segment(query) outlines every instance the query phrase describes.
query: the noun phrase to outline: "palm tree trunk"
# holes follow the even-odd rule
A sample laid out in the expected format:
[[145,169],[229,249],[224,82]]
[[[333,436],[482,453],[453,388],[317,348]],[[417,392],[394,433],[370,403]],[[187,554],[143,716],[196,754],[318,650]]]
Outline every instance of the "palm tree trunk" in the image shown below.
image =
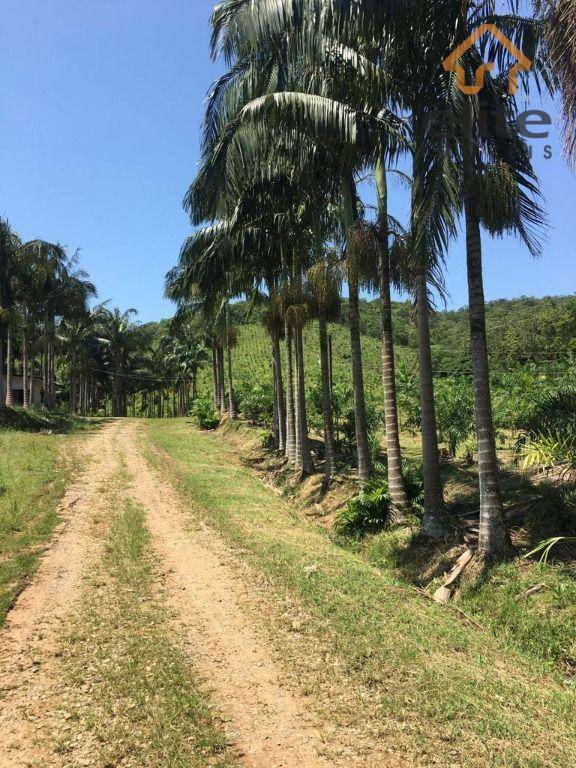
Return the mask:
[[12,382],[13,366],[12,329],[8,326],[7,331],[6,356],[6,388],[5,403],[6,407],[13,407],[13,386]]
[[274,365],[274,361],[272,360],[273,390],[273,416],[272,420],[274,440],[274,445],[277,450],[279,449],[280,439],[279,414],[279,399]]
[[42,386],[44,393],[44,402],[47,407],[49,407],[50,392],[49,391],[49,368],[50,364],[49,359],[49,333],[50,333],[48,312],[46,312],[44,320],[44,338],[42,360]]
[[215,408],[219,410],[220,406],[219,390],[218,373],[216,350],[214,344],[212,347],[212,359],[213,381],[213,392],[214,402]]
[[227,364],[228,378],[229,400],[229,417],[231,421],[236,420],[237,416],[233,381],[232,358],[232,353],[230,344],[227,344]]
[[4,339],[2,336],[0,330],[0,403],[5,403],[5,389],[4,366]]
[[386,171],[381,159],[376,166],[376,179],[378,194],[380,237],[381,235],[379,267],[381,326],[381,356],[387,453],[387,472],[390,498],[394,514],[397,521],[404,516],[408,507],[408,499],[403,475],[397,400],[391,302],[390,273],[390,257],[388,243],[388,212]]
[[71,413],[74,414],[76,411],[76,386],[75,377],[73,373],[71,373],[69,383],[69,408]]
[[29,378],[28,375],[28,340],[27,331],[24,329],[22,343],[22,376],[23,398],[23,407],[27,410],[30,406]]
[[48,407],[52,409],[56,403],[55,391],[56,387],[55,365],[56,363],[54,337],[54,321],[52,318],[52,336],[49,348],[49,400]]
[[494,560],[505,556],[510,544],[505,522],[498,478],[499,474],[495,441],[489,375],[488,351],[486,334],[485,305],[483,284],[481,240],[479,223],[474,211],[473,202],[467,194],[465,201],[467,260],[471,349],[475,403],[475,415],[478,451],[478,470],[480,493],[480,522],[479,551],[487,559]]
[[487,343],[480,226],[473,193],[474,163],[473,117],[471,103],[467,100],[464,119],[463,145],[464,197],[466,232],[467,269],[469,300],[469,315],[474,394],[475,398],[475,416],[478,451],[478,467],[480,498],[479,552],[485,559],[494,560],[504,557],[511,545],[505,523],[498,477],[499,473],[495,442],[489,374],[488,347]]
[[285,400],[283,380],[279,333],[275,329],[272,334],[273,360],[274,389],[275,391],[278,434],[277,442],[278,450],[284,452],[286,445],[286,415]]
[[440,469],[434,394],[433,374],[430,339],[428,288],[425,271],[417,276],[416,293],[418,323],[419,363],[421,407],[421,421],[424,487],[424,512],[422,531],[424,535],[434,539],[442,538],[445,532],[445,507]]
[[293,345],[292,328],[288,319],[285,322],[285,335],[286,373],[286,443],[285,450],[287,458],[290,464],[296,464],[296,433],[294,391],[293,360]]
[[311,454],[308,427],[306,403],[304,355],[302,324],[298,322],[294,331],[294,339],[296,370],[296,407],[298,454],[298,462],[301,467],[303,475],[311,475],[314,471],[314,465]]
[[48,384],[48,356],[47,345],[48,344],[44,343],[44,347],[41,356],[41,367],[42,389],[44,392],[44,401],[45,403],[48,396],[47,392]]
[[220,401],[220,412],[225,413],[227,409],[226,406],[226,389],[225,380],[224,357],[224,352],[223,347],[219,346],[217,350],[218,373],[219,375],[220,389],[219,393]]
[[334,383],[333,366],[333,339],[332,334],[328,334],[328,352],[329,374],[329,378],[330,392],[332,396],[332,393]]
[[321,369],[322,389],[322,404],[324,428],[325,456],[325,478],[324,482],[326,490],[329,486],[334,476],[335,470],[335,447],[331,389],[331,377],[329,347],[326,317],[324,313],[320,313],[319,322],[319,338]]
[[34,391],[35,369],[35,359],[31,349],[30,348],[29,355],[29,382],[28,386],[29,390],[29,401],[30,405],[34,405]]
[[[347,247],[347,264],[349,299],[349,327],[351,342],[352,372],[353,384],[356,440],[357,444],[358,477],[362,485],[371,476],[371,460],[369,447],[362,362],[359,305],[359,290],[358,259],[353,248]],[[345,228],[348,236],[356,220],[355,191],[353,179],[351,175],[343,180],[344,218]]]

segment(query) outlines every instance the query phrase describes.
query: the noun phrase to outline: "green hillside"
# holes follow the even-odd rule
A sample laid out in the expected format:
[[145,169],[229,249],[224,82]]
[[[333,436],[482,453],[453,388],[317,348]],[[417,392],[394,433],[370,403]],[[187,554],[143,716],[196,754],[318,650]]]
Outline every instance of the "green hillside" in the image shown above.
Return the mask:
[[[257,384],[272,384],[272,366],[270,341],[263,326],[253,322],[238,326],[238,342],[233,359],[235,379],[240,392]],[[333,370],[335,383],[351,387],[350,341],[347,327],[334,323],[330,328],[333,352]],[[364,335],[363,340],[364,366],[366,390],[369,396],[379,397],[381,390],[379,341],[375,338]],[[320,379],[320,367],[317,323],[313,322],[306,326],[304,335],[307,382],[310,386]],[[211,368],[205,367],[200,374],[200,391],[207,394],[211,391],[212,383]],[[406,348],[398,348],[398,359],[409,361],[411,368],[416,364],[413,350]]]
[[[576,297],[572,296],[558,297],[503,299],[487,303],[486,309],[487,327],[492,367],[499,370],[508,370],[517,366],[529,364],[540,365],[562,364],[572,359],[576,348]],[[433,315],[431,327],[434,365],[437,371],[470,370],[468,315],[467,308],[454,311],[438,311]],[[410,302],[394,304],[394,333],[397,346],[417,350],[417,340]],[[378,339],[380,332],[380,321],[378,301],[362,302],[361,312],[363,333]]]
[[[491,302],[487,306],[487,320],[491,358],[495,383],[508,372],[521,370],[527,375],[537,365],[539,377],[563,371],[571,364],[576,348],[576,297],[568,296],[537,299],[528,297]],[[233,315],[238,331],[238,344],[234,354],[235,377],[240,392],[258,384],[272,384],[270,343],[261,321],[262,307],[250,307],[245,301],[233,304]],[[455,311],[437,311],[432,320],[433,361],[437,377],[470,371],[468,316],[465,308]],[[378,401],[381,395],[379,338],[380,322],[378,301],[361,301],[365,382],[368,395]],[[397,359],[401,381],[417,374],[417,338],[410,302],[394,303],[394,329]],[[335,383],[351,387],[350,343],[346,320],[346,302],[344,302],[341,322],[330,326],[333,345],[333,369]],[[305,330],[305,347],[307,382],[310,387],[319,380],[320,372],[317,323],[309,323]],[[211,390],[211,371],[209,367],[202,371],[200,379],[201,392],[208,394]]]

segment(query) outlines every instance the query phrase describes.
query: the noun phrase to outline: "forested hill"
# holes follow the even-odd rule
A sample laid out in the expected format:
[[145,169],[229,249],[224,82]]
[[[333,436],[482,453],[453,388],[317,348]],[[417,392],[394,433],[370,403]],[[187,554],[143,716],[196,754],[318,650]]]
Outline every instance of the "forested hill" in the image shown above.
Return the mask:
[[[576,354],[576,295],[559,297],[503,299],[487,303],[487,324],[492,365],[495,370],[508,370],[519,365],[536,364],[549,367],[564,363]],[[437,311],[432,321],[432,333],[434,366],[437,371],[460,371],[470,369],[468,317],[467,308],[454,311]],[[396,302],[393,309],[396,346],[417,350],[417,340],[410,302]],[[361,301],[362,334],[379,339],[380,329],[379,301]],[[233,306],[234,319],[238,324],[258,323],[264,308],[237,301]],[[346,302],[344,301],[341,323],[346,324]]]

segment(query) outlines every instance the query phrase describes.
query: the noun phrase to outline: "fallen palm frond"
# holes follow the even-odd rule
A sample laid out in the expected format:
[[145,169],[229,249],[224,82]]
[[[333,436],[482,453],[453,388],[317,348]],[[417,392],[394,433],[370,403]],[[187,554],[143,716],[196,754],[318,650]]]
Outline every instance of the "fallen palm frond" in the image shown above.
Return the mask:
[[576,541],[576,537],[557,536],[540,542],[537,546],[525,555],[525,558],[529,558],[539,554],[541,555],[540,562],[547,563],[552,552],[559,544],[572,541]]

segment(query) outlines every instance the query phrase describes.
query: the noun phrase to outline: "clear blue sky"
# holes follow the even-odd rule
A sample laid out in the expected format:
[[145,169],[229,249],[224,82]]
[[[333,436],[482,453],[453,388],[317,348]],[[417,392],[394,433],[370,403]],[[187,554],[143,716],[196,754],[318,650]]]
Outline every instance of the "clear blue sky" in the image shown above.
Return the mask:
[[[0,31],[0,210],[24,239],[40,237],[81,249],[81,261],[99,287],[99,299],[137,308],[143,321],[170,315],[172,306],[162,298],[163,275],[176,261],[180,245],[191,229],[180,203],[195,170],[199,152],[199,130],[207,89],[220,70],[208,60],[208,18],[214,2],[207,0],[5,0]],[[485,238],[486,286],[487,298],[571,293],[576,290],[575,236],[576,230],[576,180],[562,160],[560,140],[554,130],[551,136],[553,159],[541,160],[543,141],[534,142],[535,164],[540,174],[551,225],[543,259],[535,263],[514,239],[492,242]],[[447,284],[452,307],[466,304],[465,268],[461,244],[455,244],[450,255]],[[402,216],[406,205],[399,192],[392,199],[392,213]]]

